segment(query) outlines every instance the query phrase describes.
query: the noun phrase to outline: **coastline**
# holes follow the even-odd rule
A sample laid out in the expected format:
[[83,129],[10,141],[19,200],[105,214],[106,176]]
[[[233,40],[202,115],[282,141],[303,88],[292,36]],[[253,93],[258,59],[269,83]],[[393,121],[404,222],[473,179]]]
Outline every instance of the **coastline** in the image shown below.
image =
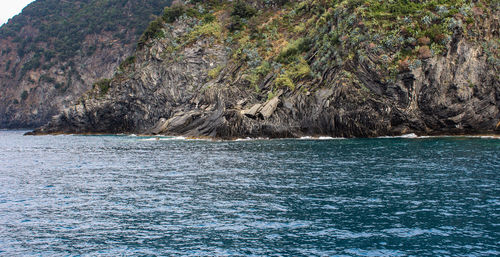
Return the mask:
[[331,140],[354,139],[393,139],[397,138],[406,139],[418,139],[441,138],[467,138],[490,139],[500,139],[500,133],[490,132],[492,133],[469,133],[471,134],[459,133],[455,134],[451,133],[446,133],[438,134],[440,133],[421,134],[411,133],[399,135],[384,135],[373,137],[333,137],[329,135],[307,135],[299,137],[234,137],[230,138],[220,137],[198,136],[188,136],[163,134],[153,135],[152,134],[120,133],[73,133],[58,132],[52,133],[41,133],[34,131],[29,131],[24,134],[24,136],[53,136],[64,135],[87,136],[117,136],[140,137],[152,139],[149,141],[166,139],[171,140],[193,140],[216,141],[243,141],[266,140],[283,140],[287,139],[306,140]]

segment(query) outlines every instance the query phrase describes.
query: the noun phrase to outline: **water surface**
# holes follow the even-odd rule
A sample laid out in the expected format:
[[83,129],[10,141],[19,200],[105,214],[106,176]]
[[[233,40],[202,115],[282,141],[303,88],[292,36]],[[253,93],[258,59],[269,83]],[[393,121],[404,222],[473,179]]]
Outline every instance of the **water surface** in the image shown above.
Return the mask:
[[472,138],[293,140],[265,140],[222,142],[155,139],[129,136],[56,136],[22,137],[23,131],[0,131],[0,256],[52,256],[65,255],[112,256],[122,255],[157,256],[187,255],[210,256],[424,256],[500,256],[500,140]]

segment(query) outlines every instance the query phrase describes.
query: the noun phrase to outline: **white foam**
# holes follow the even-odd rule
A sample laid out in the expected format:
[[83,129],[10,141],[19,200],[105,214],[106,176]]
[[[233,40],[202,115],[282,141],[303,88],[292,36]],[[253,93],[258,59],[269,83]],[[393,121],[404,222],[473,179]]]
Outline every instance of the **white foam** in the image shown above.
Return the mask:
[[157,136],[159,137],[155,137],[145,138],[139,139],[139,141],[164,141],[181,140],[186,140],[186,138],[181,136],[171,137],[167,137]]
[[232,141],[250,141],[265,140],[270,140],[270,138],[259,137],[255,138],[247,137],[245,138],[238,138],[234,140],[229,140]]
[[345,139],[347,138],[339,137],[333,137],[324,136],[316,138],[319,140],[340,140]]
[[412,138],[410,139],[418,138],[422,138],[413,133],[409,133],[411,134],[406,134],[398,136],[381,136],[376,138],[380,138],[387,139],[400,138]]
[[382,136],[377,138],[400,138],[419,139],[439,138],[471,138],[490,139],[500,139],[500,136],[492,135],[443,135],[423,136],[419,136],[413,133],[410,134],[409,134],[398,136]]
[[309,136],[306,136],[298,138],[301,140],[337,140],[344,139],[346,138],[338,137],[323,136],[315,137]]
[[[455,137],[470,138],[493,139],[500,139],[500,136],[493,135],[473,136],[457,136],[451,135],[429,136],[419,136],[413,133],[397,136],[382,136],[377,138],[388,139],[400,138],[407,139],[417,139],[440,138],[451,138]],[[155,137],[140,138],[139,141],[170,141],[175,140],[198,141],[219,141],[221,140],[206,138],[195,138],[179,136],[157,136]],[[297,138],[299,140],[343,140],[347,138],[338,137],[322,136],[318,137],[308,136]],[[229,141],[241,142],[248,141],[269,140],[273,140],[269,138],[260,137],[256,138],[247,137],[245,138],[239,138]],[[135,135],[128,135],[134,137],[140,137]],[[280,138],[282,139],[286,139],[288,138]],[[294,138],[289,138],[290,139]]]
[[160,139],[157,138],[148,138],[144,139],[140,139],[140,141],[155,141]]
[[247,141],[256,140],[249,137],[246,138],[240,138],[233,140],[236,141]]
[[485,139],[500,139],[500,136],[480,136],[480,138]]
[[418,138],[418,137],[415,133],[411,133],[409,134],[401,135],[400,138]]
[[178,140],[187,140],[187,138],[182,136],[175,136],[173,137],[160,137],[160,139],[158,140],[163,141]]

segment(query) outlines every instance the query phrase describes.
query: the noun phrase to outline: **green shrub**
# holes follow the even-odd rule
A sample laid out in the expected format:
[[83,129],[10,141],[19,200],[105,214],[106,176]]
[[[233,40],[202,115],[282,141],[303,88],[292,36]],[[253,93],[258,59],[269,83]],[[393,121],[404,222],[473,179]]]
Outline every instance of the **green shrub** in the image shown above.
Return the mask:
[[294,80],[299,80],[304,79],[311,76],[311,71],[310,67],[307,62],[302,58],[304,57],[300,57],[298,62],[290,66],[287,70],[286,74],[288,74],[288,76]]
[[243,29],[246,20],[254,16],[257,12],[255,8],[243,1],[239,0],[238,1],[234,3],[233,8],[231,14],[231,22],[228,28],[232,32]]
[[110,88],[111,84],[111,79],[102,79],[94,83],[93,87],[94,89],[96,88],[98,89],[101,96],[103,96],[107,94]]
[[276,95],[276,93],[272,91],[269,91],[267,97],[267,101],[268,101],[275,97]]
[[228,27],[229,31],[233,32],[238,31],[243,29],[245,24],[241,17],[238,16],[234,16],[231,18],[231,22]]
[[136,57],[134,56],[130,56],[128,57],[123,61],[122,62],[119,66],[120,71],[121,70],[124,70],[129,67],[133,64],[135,63]]
[[216,20],[216,18],[213,14],[209,13],[203,16],[203,22],[206,23],[210,23]]
[[298,60],[297,59],[297,58],[299,54],[305,52],[309,50],[311,46],[311,40],[307,38],[300,38],[288,44],[280,53],[277,59],[277,61],[284,64],[288,64]]
[[145,46],[146,42],[150,39],[158,38],[162,38],[166,36],[165,35],[162,29],[162,20],[160,19],[156,19],[150,23],[148,27],[140,38],[138,42],[138,48],[141,49]]
[[212,69],[208,71],[208,76],[212,79],[214,79],[218,77],[222,69],[222,66],[217,66],[217,67]]
[[275,83],[275,85],[279,88],[285,87],[288,88],[293,91],[294,89],[295,91],[295,85],[290,77],[286,74],[281,74],[276,78]]
[[233,7],[233,9],[231,13],[231,16],[237,16],[241,18],[249,18],[253,16],[257,13],[256,9],[251,6],[244,1],[239,0],[237,1],[236,1]]
[[24,90],[21,94],[20,96],[22,101],[25,101],[28,97],[28,91]]
[[8,71],[10,68],[12,62],[10,61],[12,60],[8,60],[5,67],[5,71]]
[[185,13],[185,7],[181,4],[177,4],[170,7],[166,7],[164,10],[162,17],[164,21],[168,23],[172,23],[174,22],[181,16]]
[[55,83],[54,86],[54,88],[58,90],[62,90],[64,88],[64,84],[60,83]]
[[22,68],[23,73],[25,73],[27,71],[34,70],[38,69],[41,65],[41,56],[37,54],[35,54],[35,56],[29,61],[24,64]]
[[39,80],[40,82],[55,83],[55,79],[46,74],[43,75],[39,77],[41,78]]
[[255,74],[257,74],[259,76],[264,76],[268,74],[271,70],[271,66],[269,62],[267,61],[263,61],[259,66],[255,68]]
[[220,39],[222,34],[222,29],[219,23],[217,22],[214,22],[206,24],[200,25],[194,28],[187,36],[184,43],[189,44],[203,37],[212,37],[216,39]]

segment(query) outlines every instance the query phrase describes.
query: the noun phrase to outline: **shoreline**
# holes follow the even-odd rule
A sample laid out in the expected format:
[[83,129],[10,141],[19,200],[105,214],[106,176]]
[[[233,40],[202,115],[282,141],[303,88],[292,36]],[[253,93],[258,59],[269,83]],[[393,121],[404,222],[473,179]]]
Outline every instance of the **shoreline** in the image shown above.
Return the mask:
[[[151,141],[156,140],[192,140],[215,141],[244,141],[267,140],[284,140],[288,139],[305,140],[332,140],[355,139],[418,139],[443,138],[468,138],[491,139],[500,139],[500,133],[484,133],[462,134],[423,134],[419,135],[414,133],[410,133],[401,135],[393,136],[361,137],[334,137],[327,135],[313,135],[298,137],[242,137],[228,138],[220,137],[198,136],[165,135],[160,135],[125,133],[66,133],[62,132],[52,133],[37,133],[30,131],[22,135],[25,136],[57,136],[61,135],[84,136],[115,136],[138,137],[144,137]],[[5,132],[10,130],[1,130]],[[21,131],[20,129],[15,131]]]

